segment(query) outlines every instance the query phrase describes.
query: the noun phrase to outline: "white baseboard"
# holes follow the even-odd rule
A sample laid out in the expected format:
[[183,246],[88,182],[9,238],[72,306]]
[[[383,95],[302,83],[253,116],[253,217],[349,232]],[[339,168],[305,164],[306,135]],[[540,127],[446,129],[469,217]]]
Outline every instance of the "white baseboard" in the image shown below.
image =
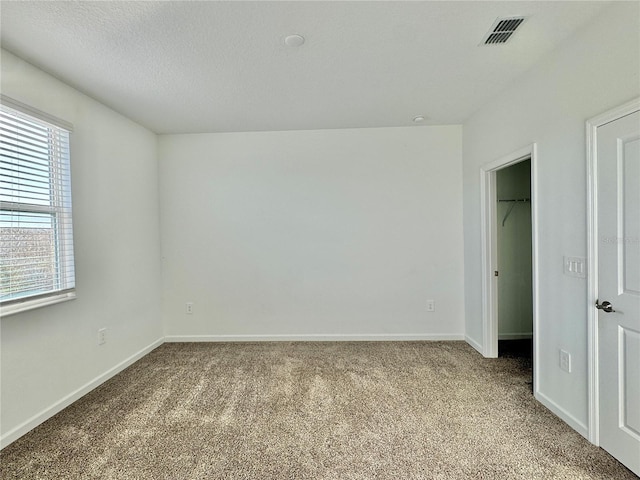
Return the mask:
[[98,376],[52,405],[6,433],[0,437],[0,450],[13,442],[47,420],[103,383],[111,378],[149,353],[164,342],[164,338],[160,338],[129,357],[104,373]]
[[484,355],[482,345],[478,342],[470,337],[465,335],[464,340],[482,355]]
[[523,332],[521,333],[509,333],[499,334],[498,337],[499,340],[511,340],[528,339],[532,339],[533,337],[533,333],[531,332]]
[[265,342],[288,341],[441,341],[464,340],[464,335],[460,334],[288,334],[274,335],[267,334],[263,335],[169,335],[164,338],[165,342]]
[[539,391],[536,391],[534,395],[535,398],[553,413],[584,437],[588,440],[589,438],[587,425],[580,421],[545,395]]

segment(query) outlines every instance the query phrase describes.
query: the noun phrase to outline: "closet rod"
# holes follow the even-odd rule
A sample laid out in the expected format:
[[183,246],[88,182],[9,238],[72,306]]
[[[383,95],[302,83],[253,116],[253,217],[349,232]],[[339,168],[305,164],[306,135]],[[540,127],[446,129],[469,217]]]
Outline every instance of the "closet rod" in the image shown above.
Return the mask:
[[512,204],[507,211],[502,221],[502,226],[504,227],[506,221],[516,204],[521,202],[525,203],[530,201],[530,199],[528,198],[524,198],[522,199],[506,199],[498,200],[498,202],[512,202]]

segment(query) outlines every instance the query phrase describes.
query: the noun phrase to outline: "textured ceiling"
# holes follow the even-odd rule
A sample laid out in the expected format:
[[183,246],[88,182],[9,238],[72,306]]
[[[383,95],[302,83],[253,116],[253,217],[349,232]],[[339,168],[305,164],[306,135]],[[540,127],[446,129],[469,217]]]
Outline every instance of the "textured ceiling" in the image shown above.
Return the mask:
[[[158,133],[249,131],[391,126],[411,125],[413,116],[426,115],[426,124],[459,124],[601,10],[608,2],[457,2],[113,2],[26,2],[1,2],[1,46]],[[530,15],[507,45],[489,47],[477,46],[497,16]],[[306,36],[306,43],[297,49],[285,46],[282,39],[293,32]]]

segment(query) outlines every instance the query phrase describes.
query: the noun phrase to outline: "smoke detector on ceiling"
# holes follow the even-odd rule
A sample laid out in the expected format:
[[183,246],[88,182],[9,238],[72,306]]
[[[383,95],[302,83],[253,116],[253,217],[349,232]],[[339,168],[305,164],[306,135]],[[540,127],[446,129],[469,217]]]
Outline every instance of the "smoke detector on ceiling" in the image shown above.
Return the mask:
[[507,17],[497,18],[487,33],[483,38],[480,45],[490,45],[503,44],[507,42],[518,28],[520,27],[527,17],[523,16],[514,16],[512,17]]
[[295,34],[285,37],[284,42],[287,46],[294,47],[299,47],[305,43],[305,38],[302,36],[298,34]]

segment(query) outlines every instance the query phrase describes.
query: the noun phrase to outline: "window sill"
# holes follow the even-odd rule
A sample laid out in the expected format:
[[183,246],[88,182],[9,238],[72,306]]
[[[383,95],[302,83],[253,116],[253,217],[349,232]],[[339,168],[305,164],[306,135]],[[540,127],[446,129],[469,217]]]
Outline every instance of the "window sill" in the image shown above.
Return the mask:
[[19,301],[0,307],[0,316],[4,318],[5,317],[22,312],[75,299],[76,295],[75,289],[71,291],[67,291],[33,299],[26,299],[23,301]]

